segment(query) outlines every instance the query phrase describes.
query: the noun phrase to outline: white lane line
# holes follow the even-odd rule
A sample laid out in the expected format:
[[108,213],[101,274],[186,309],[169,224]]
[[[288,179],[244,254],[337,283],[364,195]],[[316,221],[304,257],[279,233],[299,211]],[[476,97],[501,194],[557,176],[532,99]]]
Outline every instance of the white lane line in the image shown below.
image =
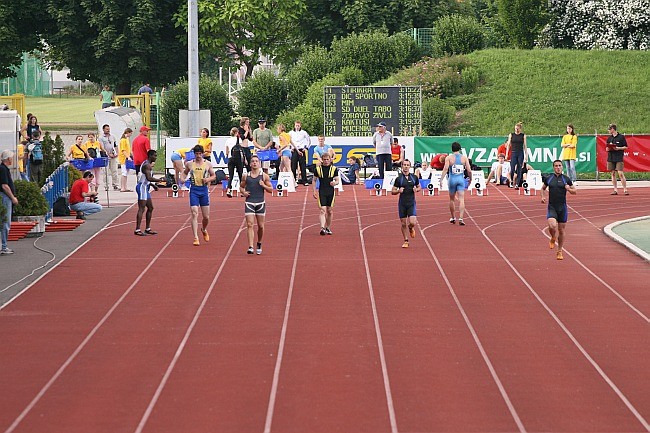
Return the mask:
[[309,190],[305,187],[305,195],[303,201],[303,207],[300,222],[298,237],[296,242],[289,286],[285,308],[283,321],[277,355],[272,382],[267,411],[264,429],[264,433],[269,433],[271,429],[277,393],[280,372],[282,363],[288,325],[288,321],[291,305],[298,259],[300,247],[303,231],[305,230],[304,223],[307,199],[310,195]]
[[527,432],[512,402],[493,365],[479,338],[477,333],[452,286],[439,260],[427,238],[423,229],[421,229],[421,235],[441,275],[444,280],[446,285],[472,336],[480,352],[483,359],[487,366],[494,381],[497,386],[508,409],[520,432]]
[[227,261],[231,254],[238,239],[244,228],[245,220],[243,220],[222,261],[194,316],[169,365],[135,431],[137,433],[141,433],[151,414],[174,368],[178,361],[195,326],[223,270]]
[[[564,252],[570,257],[580,266],[595,279],[599,282],[647,323],[650,323],[650,318],[647,316],[637,308],[621,294],[594,272],[586,265],[568,250],[564,248]],[[550,236],[546,235],[545,228],[540,229],[534,221],[513,202],[507,195],[506,198],[519,212],[545,236],[550,239]]]
[[[54,383],[63,373],[66,369],[69,366],[106,321],[140,281],[161,255],[184,228],[178,230],[151,260],[149,263],[141,272],[127,289],[93,328],[67,359],[20,414],[9,427],[5,433],[11,433],[22,421]],[[185,222],[184,225],[189,221],[189,217]]]
[[398,431],[394,406],[390,384],[382,337],[379,322],[372,280],[370,272],[366,249],[365,240],[361,220],[356,192],[354,188],[354,196],[362,250],[364,260],[364,264],[369,293],[372,308],[373,318],[383,378],[387,407],[392,433],[397,433]]

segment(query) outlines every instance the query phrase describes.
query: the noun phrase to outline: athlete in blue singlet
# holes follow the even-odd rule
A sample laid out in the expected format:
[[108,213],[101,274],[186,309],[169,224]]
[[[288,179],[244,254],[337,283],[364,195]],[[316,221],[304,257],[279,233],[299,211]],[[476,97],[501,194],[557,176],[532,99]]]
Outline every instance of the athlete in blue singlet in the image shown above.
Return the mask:
[[193,245],[200,246],[198,235],[198,215],[200,206],[202,214],[202,226],[201,231],[205,241],[209,242],[209,235],[207,231],[207,227],[209,223],[209,194],[208,185],[217,178],[213,168],[211,162],[204,160],[203,155],[204,150],[201,145],[197,145],[193,148],[195,159],[192,161],[186,161],[185,168],[182,177],[184,183],[188,175],[190,179],[190,191],[189,195],[192,218],[192,229],[194,237]]
[[549,246],[553,250],[556,240],[558,248],[556,256],[557,260],[563,260],[563,246],[565,234],[565,227],[568,220],[568,209],[566,201],[566,192],[575,195],[576,191],[575,187],[570,179],[562,173],[562,160],[555,160],[553,164],[554,174],[544,179],[544,184],[541,191],[541,199],[542,203],[546,203],[546,190],[549,189],[549,197],[547,211],[547,219],[550,237]]
[[459,199],[459,225],[465,225],[463,218],[465,210],[464,198],[465,182],[464,174],[466,169],[471,174],[471,168],[467,157],[460,154],[461,146],[459,142],[453,142],[452,148],[453,153],[446,157],[444,166],[440,181],[441,185],[446,174],[449,173],[448,186],[449,184],[449,196],[450,198],[449,207],[451,214],[450,223],[455,224],[456,220],[455,213],[455,199]]
[[[147,159],[142,163],[138,177],[138,181],[136,187],[136,191],[138,198],[138,210],[136,218],[136,226],[134,234],[139,236],[154,235],[158,233],[154,231],[150,227],[153,211],[153,204],[149,190],[151,186],[155,190],[159,189],[153,182],[164,182],[164,178],[157,179],[152,176],[153,166],[157,158],[157,153],[154,149],[147,152]],[[146,207],[146,228],[143,232],[140,227],[142,217]]]

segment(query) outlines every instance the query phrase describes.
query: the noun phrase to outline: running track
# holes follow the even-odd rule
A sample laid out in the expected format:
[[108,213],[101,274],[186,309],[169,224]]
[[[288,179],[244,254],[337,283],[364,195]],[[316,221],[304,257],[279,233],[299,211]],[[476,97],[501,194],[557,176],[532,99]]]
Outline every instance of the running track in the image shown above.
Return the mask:
[[650,190],[635,188],[630,196],[608,196],[608,190],[581,190],[569,199],[571,210],[563,262],[548,247],[544,207],[537,197],[518,196],[513,190],[492,188],[489,197],[468,197],[468,226],[450,226],[446,197],[418,197],[419,230],[409,249],[402,249],[394,197],[371,197],[366,190],[348,187],[335,203],[334,236],[319,237],[316,202],[303,188],[289,197],[269,199],[263,256],[247,256],[241,199],[212,194],[211,242],[192,247],[186,200],[155,196],[154,227],[160,235],[141,238],[132,235],[135,208],[130,209],[0,312],[0,432],[458,432],[473,431],[650,432],[650,265],[604,235],[601,229],[610,222],[649,214]]

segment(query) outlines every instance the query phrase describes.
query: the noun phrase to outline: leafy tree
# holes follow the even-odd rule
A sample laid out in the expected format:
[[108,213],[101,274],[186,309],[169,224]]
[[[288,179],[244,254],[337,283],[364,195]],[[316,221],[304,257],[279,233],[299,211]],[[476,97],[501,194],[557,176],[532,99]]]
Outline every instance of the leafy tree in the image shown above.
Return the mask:
[[155,85],[168,83],[187,73],[187,48],[180,38],[184,33],[183,29],[175,27],[173,17],[178,8],[178,0],[84,0],[74,1],[46,0],[48,12],[54,21],[54,28],[46,37],[49,48],[48,58],[54,66],[69,67],[71,78],[115,85],[117,94],[129,94],[132,83],[148,82]]
[[288,99],[289,107],[295,107],[303,100],[306,92],[309,87],[313,82],[322,78],[332,71],[332,63],[329,51],[325,48],[320,46],[313,46],[306,49],[295,64],[290,66],[284,77],[288,86]]
[[498,0],[498,6],[499,18],[502,23],[515,47],[520,48],[528,49],[532,48],[537,38],[545,23],[545,5],[547,0]]
[[257,71],[252,78],[248,80],[246,84],[238,95],[239,105],[237,111],[242,115],[249,117],[253,119],[266,118],[269,123],[273,123],[278,114],[287,106],[287,88],[286,81],[277,78],[272,71]]
[[5,0],[0,3],[0,77],[16,76],[13,67],[19,66],[22,61],[22,53],[42,48],[42,35],[49,25],[50,21],[43,7],[43,0]]
[[450,15],[441,18],[435,23],[432,39],[432,50],[434,55],[438,56],[460,54],[466,54],[484,47],[484,39],[483,28],[475,18],[461,15]]
[[[305,10],[304,0],[260,1],[248,0],[198,0],[199,22],[199,46],[204,55],[218,58],[223,62],[229,61],[238,66],[246,66],[246,76],[252,75],[253,67],[259,64],[261,54],[277,58],[280,62],[294,57],[298,52],[301,36],[299,22]],[[184,28],[187,26],[187,5],[185,4],[176,16],[176,23]]]

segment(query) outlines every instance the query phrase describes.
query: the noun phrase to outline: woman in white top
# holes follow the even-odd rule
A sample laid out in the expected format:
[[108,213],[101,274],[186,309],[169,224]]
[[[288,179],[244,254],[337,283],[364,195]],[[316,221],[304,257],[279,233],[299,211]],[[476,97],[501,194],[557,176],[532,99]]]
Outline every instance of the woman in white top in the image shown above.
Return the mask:
[[422,167],[417,168],[415,172],[416,176],[420,179],[430,179],[433,171],[428,161],[422,161],[421,166]]

